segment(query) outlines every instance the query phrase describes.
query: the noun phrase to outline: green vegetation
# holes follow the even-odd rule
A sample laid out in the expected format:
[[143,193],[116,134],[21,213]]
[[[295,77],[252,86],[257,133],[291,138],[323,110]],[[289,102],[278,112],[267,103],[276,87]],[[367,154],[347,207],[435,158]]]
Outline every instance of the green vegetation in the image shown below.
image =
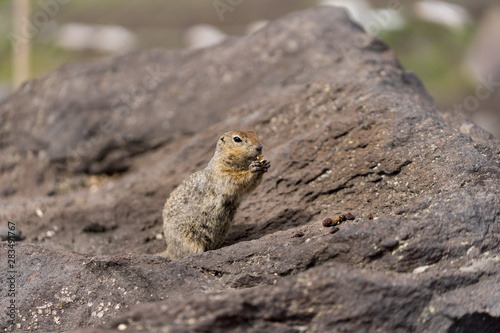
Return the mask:
[[[290,11],[304,9],[317,3],[313,0],[286,0],[286,6],[282,6],[284,1],[276,0],[272,2],[258,1],[244,1],[221,21],[214,9],[211,1],[201,0],[150,0],[146,2],[134,0],[87,0],[85,1],[72,1],[62,7],[54,19],[59,26],[69,22],[75,22],[91,24],[114,24],[126,26],[139,36],[140,48],[160,47],[173,48],[183,47],[181,34],[183,29],[197,23],[206,23],[216,25],[231,34],[242,34],[246,25],[259,19],[271,20],[281,16]],[[463,66],[465,57],[477,26],[471,25],[462,30],[452,30],[442,26],[413,19],[401,30],[382,32],[379,36],[395,51],[404,67],[416,73],[440,106],[448,105],[462,95],[470,94],[474,84]],[[31,72],[34,77],[68,62],[104,56],[102,54],[88,51],[84,52],[69,51],[57,47],[49,41],[44,41],[38,34],[33,40]],[[0,84],[10,84],[12,59],[10,41],[6,38],[0,40]],[[11,30],[11,0],[0,0],[0,34],[6,36]],[[40,9],[38,1],[32,1],[34,14]]]
[[464,65],[464,58],[472,41],[477,26],[471,25],[462,30],[452,30],[443,26],[411,19],[402,30],[382,32],[379,37],[383,40],[394,50],[403,66],[407,69],[415,72],[435,99],[438,105],[448,104],[455,99],[457,95],[467,94],[473,85],[470,75]]

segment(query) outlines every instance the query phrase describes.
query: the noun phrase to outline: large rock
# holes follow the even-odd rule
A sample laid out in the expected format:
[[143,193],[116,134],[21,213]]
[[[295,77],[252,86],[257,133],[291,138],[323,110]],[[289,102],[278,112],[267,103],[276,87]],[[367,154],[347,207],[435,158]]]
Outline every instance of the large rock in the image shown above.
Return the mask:
[[[19,310],[17,320],[23,330],[32,331],[40,330],[45,332],[60,331],[82,326],[97,325],[110,321],[118,314],[128,310],[131,306],[141,303],[158,301],[183,296],[201,291],[222,289],[222,285],[211,276],[198,270],[156,256],[123,254],[111,257],[107,256],[93,257],[57,251],[39,245],[24,244],[16,246],[16,293],[15,297],[2,297],[2,305],[8,306],[10,299],[14,299]],[[2,320],[2,329],[9,326]]]
[[[461,115],[441,115],[417,78],[400,67],[393,53],[380,41],[368,36],[339,9],[317,8],[287,16],[244,39],[230,39],[215,47],[193,51],[150,51],[84,64],[72,64],[25,85],[0,106],[3,125],[0,135],[4,155],[2,179],[23,182],[27,187],[11,186],[1,204],[3,217],[16,222],[30,244],[17,243],[18,323],[24,329],[36,327],[46,331],[63,331],[86,326],[101,326],[86,333],[114,329],[162,331],[310,331],[402,331],[495,332],[500,324],[499,248],[500,244],[500,143]],[[265,155],[273,164],[260,187],[243,202],[224,248],[171,261],[150,255],[166,248],[161,236],[161,210],[168,193],[186,176],[205,165],[212,154],[219,133],[236,128],[254,128],[265,146]],[[119,96],[143,79],[140,69],[161,64],[162,75],[154,93],[146,94],[124,119],[111,118],[110,96]],[[90,119],[97,123],[111,119],[112,130],[95,143],[93,153],[79,158],[84,168],[73,168],[64,144],[77,146],[88,139],[74,128],[92,128]],[[107,178],[105,183],[80,183],[82,172],[115,171],[111,166],[125,158],[130,160],[120,176]],[[357,219],[344,222],[333,235],[321,223],[322,219],[350,211]],[[53,179],[73,184],[69,191],[54,191]],[[32,131],[17,133],[28,124],[38,124]],[[44,314],[43,322],[32,314],[36,309]],[[65,170],[65,174],[54,173],[54,164]],[[50,105],[51,118],[40,105]],[[4,309],[9,299],[1,298],[0,305]],[[173,124],[171,130],[164,129],[164,123]],[[135,290],[124,297],[121,290]],[[2,258],[8,248],[2,243]],[[124,140],[130,132],[134,140]],[[66,138],[63,146],[56,138]]]

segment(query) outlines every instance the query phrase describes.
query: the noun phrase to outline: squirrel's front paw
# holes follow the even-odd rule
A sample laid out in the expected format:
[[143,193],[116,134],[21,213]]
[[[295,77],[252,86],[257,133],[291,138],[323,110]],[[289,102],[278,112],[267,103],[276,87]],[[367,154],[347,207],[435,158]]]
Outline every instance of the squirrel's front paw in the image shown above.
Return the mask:
[[270,162],[266,160],[261,160],[263,161],[255,161],[251,163],[250,167],[252,172],[260,172],[264,173],[267,172],[270,166]]
[[271,165],[269,161],[265,160],[263,160],[262,162],[261,160],[262,172],[267,172],[270,167],[270,165]]

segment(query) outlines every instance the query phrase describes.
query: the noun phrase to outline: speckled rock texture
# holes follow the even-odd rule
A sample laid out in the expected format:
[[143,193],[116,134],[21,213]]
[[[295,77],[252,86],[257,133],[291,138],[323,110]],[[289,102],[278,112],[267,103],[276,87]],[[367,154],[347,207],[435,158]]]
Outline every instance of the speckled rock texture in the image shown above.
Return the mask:
[[[199,50],[139,52],[93,62],[70,64],[25,84],[0,106],[0,176],[1,186],[0,217],[14,222],[27,238],[16,243],[16,327],[0,320],[0,330],[104,332],[499,332],[500,324],[500,143],[461,114],[440,113],[418,79],[401,67],[392,51],[382,42],[365,34],[340,8],[320,7],[289,15],[242,39],[230,39],[215,47]],[[260,187],[243,201],[223,248],[170,261],[153,255],[163,250],[161,211],[168,194],[189,174],[204,167],[212,155],[219,134],[235,128],[254,129],[264,145],[264,155],[273,164]],[[338,224],[339,232],[333,233],[321,221],[350,212],[357,218]],[[6,263],[8,242],[0,242],[0,259]],[[1,297],[0,308],[6,309],[10,298]],[[2,274],[2,289],[9,284]]]

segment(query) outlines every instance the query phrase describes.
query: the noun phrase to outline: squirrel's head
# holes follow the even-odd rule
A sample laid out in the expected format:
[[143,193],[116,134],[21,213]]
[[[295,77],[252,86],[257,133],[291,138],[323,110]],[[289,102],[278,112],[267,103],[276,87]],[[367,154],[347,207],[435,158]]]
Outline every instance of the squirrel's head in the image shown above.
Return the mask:
[[218,140],[216,151],[224,160],[228,164],[232,165],[235,167],[247,168],[251,162],[262,158],[262,151],[263,147],[254,131],[250,130],[238,130],[225,133]]

